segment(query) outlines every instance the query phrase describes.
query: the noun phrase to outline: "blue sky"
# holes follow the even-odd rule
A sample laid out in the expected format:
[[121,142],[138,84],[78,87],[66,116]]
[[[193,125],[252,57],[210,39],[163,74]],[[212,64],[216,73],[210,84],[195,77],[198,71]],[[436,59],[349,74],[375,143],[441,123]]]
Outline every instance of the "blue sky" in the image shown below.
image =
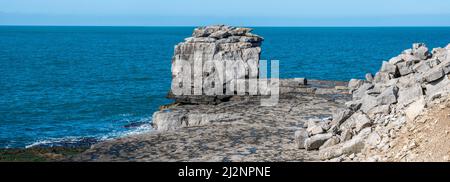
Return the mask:
[[444,0],[223,0],[219,1],[205,0],[0,0],[0,25],[107,25],[140,26],[194,26],[212,24],[224,24],[254,26],[450,26],[450,0]]

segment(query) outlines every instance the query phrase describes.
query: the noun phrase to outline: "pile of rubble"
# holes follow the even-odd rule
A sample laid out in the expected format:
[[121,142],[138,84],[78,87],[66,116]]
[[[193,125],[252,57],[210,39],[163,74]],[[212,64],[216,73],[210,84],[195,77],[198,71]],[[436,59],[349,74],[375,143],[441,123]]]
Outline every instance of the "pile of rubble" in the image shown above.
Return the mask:
[[[396,132],[407,122],[415,119],[429,105],[435,100],[450,94],[450,81],[449,77],[450,69],[450,44],[445,48],[435,48],[430,52],[424,43],[415,43],[412,49],[405,50],[399,55],[383,63],[380,70],[374,76],[370,73],[366,74],[366,80],[352,79],[348,84],[353,100],[346,103],[346,108],[340,109],[334,113],[332,118],[318,119],[310,119],[303,128],[295,132],[296,144],[299,148],[309,150],[319,150],[320,159],[336,161],[349,160],[364,160],[358,154],[365,148],[370,148],[387,151],[391,147],[390,142],[396,136]],[[376,161],[380,159],[370,159]]]

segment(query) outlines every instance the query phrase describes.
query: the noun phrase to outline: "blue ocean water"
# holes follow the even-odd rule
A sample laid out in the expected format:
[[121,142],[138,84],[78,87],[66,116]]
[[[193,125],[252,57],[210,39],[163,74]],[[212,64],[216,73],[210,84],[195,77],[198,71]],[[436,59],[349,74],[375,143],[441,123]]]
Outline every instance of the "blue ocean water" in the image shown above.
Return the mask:
[[[191,35],[193,27],[54,27],[0,26],[0,148],[13,147],[23,147],[35,145],[56,145],[82,141],[88,143],[138,132],[152,130],[149,125],[152,113],[158,109],[159,105],[170,103],[165,97],[170,86],[171,75],[170,70],[174,45]],[[362,78],[366,72],[375,72],[379,69],[381,61],[395,56],[415,42],[425,42],[430,47],[446,46],[450,41],[450,27],[358,28],[289,28],[257,27],[253,32],[264,37],[262,58],[268,60],[280,60],[280,76],[284,78],[297,77],[304,77],[312,79],[345,80],[356,77]]]

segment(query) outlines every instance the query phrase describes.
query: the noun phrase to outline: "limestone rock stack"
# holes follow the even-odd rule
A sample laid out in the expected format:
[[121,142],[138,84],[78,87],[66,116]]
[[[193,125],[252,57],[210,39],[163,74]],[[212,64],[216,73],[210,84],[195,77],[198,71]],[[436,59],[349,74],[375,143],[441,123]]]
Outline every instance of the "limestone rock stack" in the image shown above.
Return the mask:
[[[214,94],[215,84],[222,83],[223,93],[226,94],[227,84],[234,79],[255,79],[259,77],[258,68],[261,50],[260,46],[264,38],[251,33],[252,29],[220,25],[214,26],[209,26],[196,28],[191,37],[185,39],[185,41],[176,45],[172,62],[172,88],[182,85],[187,76],[183,71],[187,65],[191,66],[191,75],[193,75],[190,86],[194,87],[194,77],[204,76],[199,82],[195,82],[200,89],[200,92],[194,93],[194,89],[189,94],[174,94],[173,88],[169,94],[169,98],[174,98],[177,102],[193,104],[199,103],[204,104],[218,103],[230,96]],[[224,71],[217,70],[217,65],[224,65],[224,63],[229,66],[223,67]],[[199,64],[194,66],[194,63]]]
[[[251,33],[252,29],[248,28],[235,27],[222,25],[216,25],[212,26],[200,27],[194,30],[192,36],[187,38],[182,42],[175,46],[174,55],[172,61],[172,86],[170,91],[168,97],[175,99],[176,104],[194,105],[201,104],[218,104],[227,100],[235,94],[227,94],[228,89],[236,83],[231,81],[250,79],[257,79],[259,75],[259,64],[261,48],[260,48],[263,38],[257,35]],[[153,119],[152,124],[155,129],[161,131],[175,130],[182,127],[191,126],[203,125],[212,121],[225,117],[223,113],[215,115],[198,113],[194,114],[190,113],[185,109],[176,109],[174,108],[158,111],[153,114]],[[175,94],[173,87],[184,88],[189,88],[189,93]],[[221,90],[223,94],[216,94],[216,90]],[[185,70],[190,68],[190,72]]]
[[314,150],[319,149],[319,155],[322,160],[327,160],[358,153],[364,148],[375,148],[381,150],[388,150],[390,146],[390,139],[395,137],[395,133],[407,122],[413,120],[430,104],[441,97],[450,95],[450,44],[445,48],[436,48],[430,51],[424,43],[417,43],[410,49],[404,51],[399,55],[383,62],[379,71],[374,76],[367,74],[365,80],[352,79],[349,83],[349,87],[353,100],[346,103],[347,108],[339,110],[334,114],[333,118],[314,122],[308,122],[305,129],[300,129],[296,134],[298,148],[304,148],[308,150]]

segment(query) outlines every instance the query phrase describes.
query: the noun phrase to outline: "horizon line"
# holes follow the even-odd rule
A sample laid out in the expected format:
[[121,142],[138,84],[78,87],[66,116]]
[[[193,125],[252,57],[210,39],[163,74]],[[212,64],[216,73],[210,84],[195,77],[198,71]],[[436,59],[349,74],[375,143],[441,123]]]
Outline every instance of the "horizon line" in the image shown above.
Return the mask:
[[[316,25],[312,26],[306,25],[230,25],[229,26],[240,27],[244,27],[267,28],[403,28],[401,27],[408,28],[425,28],[429,27],[444,28],[450,27],[450,25],[392,25],[356,25],[358,26],[350,25]],[[193,27],[201,27],[213,25],[220,25],[222,24],[199,25],[67,25],[61,24],[63,25],[44,24],[40,25],[26,24],[16,24],[18,25],[10,24],[0,24],[0,27],[144,27],[173,27],[180,27],[180,28],[184,27],[188,28]],[[226,23],[222,25],[227,25]]]

